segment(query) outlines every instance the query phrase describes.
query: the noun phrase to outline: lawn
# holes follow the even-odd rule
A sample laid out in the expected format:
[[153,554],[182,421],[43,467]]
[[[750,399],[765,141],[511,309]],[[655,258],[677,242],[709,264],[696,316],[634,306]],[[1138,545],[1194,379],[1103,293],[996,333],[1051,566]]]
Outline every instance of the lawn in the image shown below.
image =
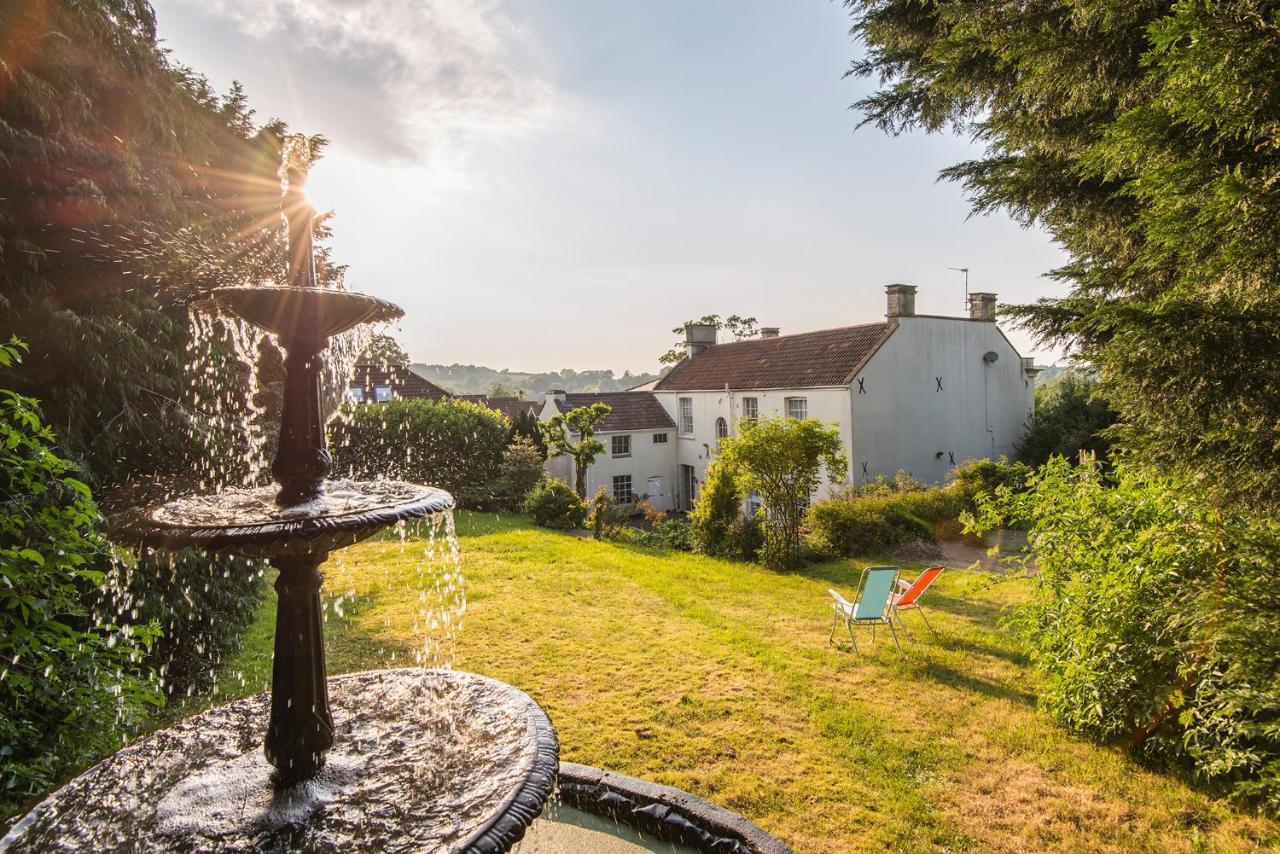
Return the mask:
[[[1280,846],[1280,824],[1233,808],[1172,775],[1151,772],[1057,727],[1036,708],[1032,673],[998,621],[1004,608],[1027,593],[1027,583],[958,570],[946,572],[925,600],[940,641],[915,627],[900,657],[886,636],[864,645],[862,658],[828,645],[827,587],[851,588],[859,570],[853,562],[832,562],[789,574],[675,552],[649,550],[539,530],[520,518],[462,514],[458,522],[467,596],[465,617],[454,648],[454,666],[492,676],[524,689],[544,706],[559,731],[562,759],[614,769],[685,789],[745,815],[803,852],[851,851],[891,846],[896,849],[1236,850]],[[338,586],[354,587],[359,596],[328,615],[326,640],[331,673],[410,664],[422,630],[413,626],[415,551],[388,537],[344,551]],[[260,689],[268,682],[274,600],[264,603],[243,650],[224,669],[218,700]]]

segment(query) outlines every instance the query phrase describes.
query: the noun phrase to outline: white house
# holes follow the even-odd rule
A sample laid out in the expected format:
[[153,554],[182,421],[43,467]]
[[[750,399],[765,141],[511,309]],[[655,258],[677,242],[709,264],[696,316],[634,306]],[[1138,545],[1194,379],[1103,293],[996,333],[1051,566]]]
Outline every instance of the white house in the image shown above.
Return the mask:
[[[539,414],[539,421],[548,421],[556,414],[596,403],[603,403],[611,406],[611,412],[597,428],[596,437],[605,445],[605,451],[587,471],[587,494],[592,497],[601,486],[609,490],[616,502],[626,504],[645,496],[658,509],[669,510],[675,508],[673,480],[676,425],[654,395],[647,392],[567,393],[557,390],[547,391],[545,402]],[[546,461],[547,472],[573,485],[575,481],[574,462],[567,454]]]
[[[967,459],[1013,457],[1034,407],[1034,368],[1014,348],[995,323],[996,296],[989,293],[971,293],[968,318],[916,315],[914,285],[889,284],[885,321],[784,336],[775,328],[764,328],[760,338],[719,344],[714,326],[692,325],[687,330],[688,356],[649,390],[597,395],[549,395],[540,417],[597,400],[621,407],[627,413],[598,434],[609,450],[631,450],[603,457],[588,472],[589,491],[606,484],[619,496],[619,484],[629,482],[636,495],[649,497],[662,509],[689,510],[720,439],[736,433],[745,419],[775,416],[814,418],[837,425],[851,469],[839,479],[859,483],[903,469],[924,483],[942,481],[951,468]],[[572,462],[563,458],[548,462],[551,473],[572,482]]]

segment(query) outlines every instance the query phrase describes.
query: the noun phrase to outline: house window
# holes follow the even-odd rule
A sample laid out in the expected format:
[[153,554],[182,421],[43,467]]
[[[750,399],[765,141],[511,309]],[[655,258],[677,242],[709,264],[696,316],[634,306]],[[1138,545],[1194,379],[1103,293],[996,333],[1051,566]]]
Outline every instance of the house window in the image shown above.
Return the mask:
[[352,385],[348,387],[346,395],[346,402],[354,404],[360,404],[364,402],[364,390],[362,386],[358,385]]
[[613,499],[615,503],[631,503],[635,500],[632,491],[632,477],[629,475],[617,475],[612,477],[612,489]]
[[668,434],[664,432],[660,433],[654,433],[652,438],[653,444],[667,444],[668,440]]
[[786,398],[786,414],[789,419],[796,419],[798,420],[807,418],[807,398],[791,397],[793,398]]
[[377,386],[375,389],[375,400],[378,402],[385,402],[390,401],[393,397],[393,391],[391,386]]
[[694,430],[693,405],[692,398],[679,398],[680,426],[680,431],[684,434],[692,434]]
[[760,512],[763,506],[763,502],[760,494],[756,492],[752,492],[748,497],[747,502],[748,513],[751,518],[755,518]]
[[728,424],[725,418],[719,417],[716,421],[716,432],[717,444],[729,436],[728,428]]
[[755,397],[744,397],[742,400],[742,419],[748,421],[755,421],[758,417],[758,399]]
[[631,439],[630,435],[614,435],[611,440],[611,455],[614,457],[629,457],[631,454]]

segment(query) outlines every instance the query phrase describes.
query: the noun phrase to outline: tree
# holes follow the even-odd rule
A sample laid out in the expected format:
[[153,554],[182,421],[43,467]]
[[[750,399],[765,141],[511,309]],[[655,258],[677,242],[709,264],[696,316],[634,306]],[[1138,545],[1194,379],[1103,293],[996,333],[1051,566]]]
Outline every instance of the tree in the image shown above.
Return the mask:
[[[580,499],[586,500],[586,473],[599,454],[605,450],[604,444],[594,438],[595,430],[612,411],[611,407],[601,402],[584,407],[573,408],[566,413],[556,415],[540,426],[545,439],[549,457],[555,457],[566,454],[572,458],[575,469],[575,490]],[[578,436],[576,442],[571,439],[574,435]]]
[[687,321],[671,331],[678,336],[674,346],[666,353],[659,357],[659,363],[665,365],[676,365],[686,357],[686,334],[688,327],[695,325],[713,325],[717,331],[728,331],[736,341],[758,336],[757,320],[753,317],[743,317],[735,314],[723,319],[718,315],[712,314],[704,316],[700,319]]
[[392,336],[384,334],[374,334],[357,360],[357,364],[382,365],[400,367],[407,367],[410,363],[410,357],[400,344],[397,339]]
[[1055,454],[1074,461],[1083,450],[1096,459],[1106,460],[1112,443],[1104,432],[1115,423],[1115,414],[1102,396],[1097,379],[1075,372],[1069,372],[1036,389],[1036,409],[1019,450],[1020,462],[1039,467]]
[[[0,230],[0,334],[18,330],[32,343],[31,357],[21,373],[2,372],[10,388],[41,399],[49,421],[58,425],[65,453],[85,465],[85,476],[101,488],[131,483],[144,489],[182,487],[194,431],[211,424],[209,411],[193,405],[183,363],[204,346],[224,363],[240,360],[223,342],[190,339],[185,302],[216,285],[273,282],[283,278],[284,263],[276,170],[284,125],[272,120],[256,130],[241,86],[220,99],[196,73],[172,64],[156,38],[154,12],[146,2],[55,1],[0,5],[0,63],[6,83],[0,105],[0,197],[5,198]],[[342,270],[327,263],[321,250],[321,279],[335,282]],[[323,218],[317,222],[317,237],[327,232]],[[248,372],[227,370],[242,383]]]
[[801,521],[813,493],[821,483],[824,467],[829,482],[843,482],[848,477],[848,463],[842,451],[842,442],[837,429],[814,419],[766,418],[743,424],[740,434],[722,440],[717,464],[735,472],[744,492],[760,494],[766,514],[766,537],[762,554],[765,565],[778,569],[792,568],[799,562]]
[[525,436],[516,434],[511,440],[504,451],[498,475],[498,494],[507,508],[514,510],[520,508],[528,494],[542,478],[544,458],[538,446]]
[[979,214],[1001,208],[1025,225],[1040,225],[1071,254],[1070,262],[1050,275],[1070,285],[1070,295],[1016,308],[1009,313],[1045,339],[1068,344],[1098,369],[1104,395],[1120,417],[1123,444],[1154,464],[1195,474],[1239,507],[1277,506],[1280,492],[1273,487],[1280,470],[1280,252],[1280,106],[1274,74],[1280,63],[1280,31],[1274,5],[1266,0],[1114,2],[1107,0],[973,3],[968,0],[845,0],[854,18],[853,32],[868,48],[849,73],[878,79],[882,86],[857,104],[869,122],[888,132],[954,129],[986,144],[985,156],[944,169],[943,177],[963,183]]

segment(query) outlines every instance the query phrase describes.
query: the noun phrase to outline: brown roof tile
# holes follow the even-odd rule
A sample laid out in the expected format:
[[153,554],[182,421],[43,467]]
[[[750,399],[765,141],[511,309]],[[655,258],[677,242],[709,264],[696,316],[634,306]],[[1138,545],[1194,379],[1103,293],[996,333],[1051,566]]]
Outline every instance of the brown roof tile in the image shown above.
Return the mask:
[[564,407],[564,411],[597,403],[609,404],[612,411],[596,429],[600,432],[620,432],[651,429],[675,429],[675,424],[655,396],[649,392],[624,391],[620,392],[585,393],[567,393]]
[[349,385],[353,388],[359,387],[363,389],[365,402],[375,402],[375,388],[381,386],[390,386],[396,399],[419,399],[440,400],[451,396],[447,391],[422,377],[406,367],[363,364],[355,366],[354,373]]
[[893,327],[888,323],[881,322],[763,339],[755,339],[712,346],[694,358],[686,358],[656,384],[657,391],[706,390],[722,389],[727,385],[732,389],[800,388],[844,385],[852,381],[852,375],[890,333]]

